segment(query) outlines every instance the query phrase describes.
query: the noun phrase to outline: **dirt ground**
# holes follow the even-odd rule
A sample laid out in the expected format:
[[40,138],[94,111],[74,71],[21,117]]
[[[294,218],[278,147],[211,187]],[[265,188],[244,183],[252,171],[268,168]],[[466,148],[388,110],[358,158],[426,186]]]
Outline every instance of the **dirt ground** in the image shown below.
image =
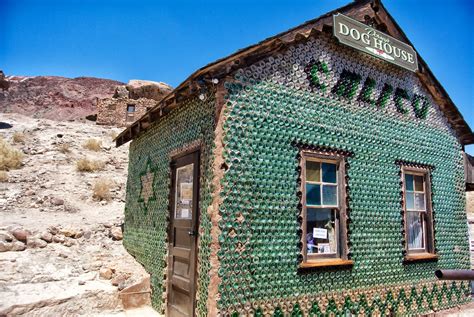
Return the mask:
[[[0,252],[0,315],[56,316],[117,314],[124,313],[119,295],[120,290],[144,278],[146,272],[123,248],[121,238],[127,172],[128,146],[116,148],[111,140],[121,129],[96,125],[92,122],[57,122],[44,119],[35,119],[17,114],[0,114],[0,121],[12,125],[10,129],[0,129],[0,135],[5,141],[24,153],[22,168],[8,171],[8,180],[0,183],[0,246],[5,252]],[[76,167],[77,161],[83,158],[100,162],[103,166],[102,170],[91,172],[79,172]],[[93,198],[94,186],[100,180],[109,183],[106,193],[111,196],[108,201]],[[102,142],[98,151],[88,150],[83,145],[89,138]],[[14,133],[17,139],[25,139],[13,143]],[[9,248],[25,250],[12,252]],[[28,237],[22,241],[22,233]]]

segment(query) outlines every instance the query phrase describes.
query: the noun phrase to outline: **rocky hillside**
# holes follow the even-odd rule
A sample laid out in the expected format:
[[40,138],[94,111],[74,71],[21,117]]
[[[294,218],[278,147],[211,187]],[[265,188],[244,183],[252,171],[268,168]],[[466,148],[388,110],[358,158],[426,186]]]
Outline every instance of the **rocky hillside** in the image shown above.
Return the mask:
[[13,113],[19,113],[39,118],[43,118],[61,121],[82,118],[95,113],[96,100],[109,97],[113,95],[117,85],[123,85],[123,83],[112,80],[89,77],[68,78],[52,76],[24,77],[22,76],[6,76],[5,78],[8,83],[8,90],[4,90],[0,89],[0,112]]
[[[126,145],[119,148],[114,148],[112,139],[121,129],[96,125],[92,122],[59,122],[28,117],[17,114],[2,114],[0,132],[0,174],[0,316],[62,316],[123,314],[122,290],[146,278],[146,272],[126,251],[122,245],[122,226],[126,182],[128,149]],[[9,160],[10,164],[7,172],[1,170]],[[22,154],[6,156],[6,151]],[[14,164],[16,159],[20,159],[22,164]],[[144,315],[154,316],[152,311]]]

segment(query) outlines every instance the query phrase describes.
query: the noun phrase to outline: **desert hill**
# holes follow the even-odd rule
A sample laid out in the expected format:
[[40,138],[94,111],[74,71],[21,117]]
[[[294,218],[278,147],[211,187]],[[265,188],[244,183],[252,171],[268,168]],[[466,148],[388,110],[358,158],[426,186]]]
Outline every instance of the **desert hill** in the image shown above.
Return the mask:
[[4,80],[7,82],[8,89],[0,90],[0,113],[18,113],[38,118],[50,119],[60,121],[78,119],[83,118],[96,112],[95,108],[97,99],[106,98],[110,97],[114,94],[115,88],[123,83],[113,80],[90,77],[67,78],[54,76],[39,76],[35,77],[15,76],[5,76]]

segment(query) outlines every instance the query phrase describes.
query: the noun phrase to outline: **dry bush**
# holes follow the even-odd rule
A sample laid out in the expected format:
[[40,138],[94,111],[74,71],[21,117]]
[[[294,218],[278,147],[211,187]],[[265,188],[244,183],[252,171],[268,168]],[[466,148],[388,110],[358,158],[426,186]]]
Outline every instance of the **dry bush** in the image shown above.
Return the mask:
[[105,179],[99,179],[94,183],[93,188],[93,199],[99,201],[110,201],[112,197],[111,190],[111,188],[113,184],[114,183],[109,180]]
[[23,157],[23,153],[13,147],[1,138],[0,139],[0,170],[5,170],[16,169],[21,167]]
[[68,143],[62,143],[57,146],[57,150],[62,153],[65,154],[69,153],[71,152],[70,148],[70,144]]
[[21,144],[25,143],[25,138],[26,140],[25,134],[21,132],[15,132],[12,137],[12,142],[15,143],[21,143]]
[[89,150],[94,151],[96,152],[101,150],[101,148],[102,144],[100,140],[92,139],[88,139],[83,145],[83,147]]
[[5,171],[0,171],[0,182],[8,182],[8,173]]
[[87,158],[80,158],[76,163],[76,167],[78,171],[83,172],[91,172],[98,171],[104,169],[105,165],[104,162],[93,160],[91,160]]

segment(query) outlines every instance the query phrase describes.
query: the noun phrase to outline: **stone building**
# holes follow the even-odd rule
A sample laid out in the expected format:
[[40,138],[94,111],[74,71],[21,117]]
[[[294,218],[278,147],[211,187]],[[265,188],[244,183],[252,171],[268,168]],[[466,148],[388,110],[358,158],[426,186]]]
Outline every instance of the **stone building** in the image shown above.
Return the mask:
[[117,86],[113,97],[101,99],[97,101],[97,124],[105,125],[124,126],[128,126],[143,115],[154,106],[167,94],[173,89],[167,84],[149,81],[137,80],[131,80],[127,85],[121,86]]
[[169,316],[221,316],[408,315],[427,314],[471,301],[469,283],[458,281],[438,281],[433,272],[438,269],[466,269],[470,268],[465,196],[464,145],[474,143],[474,135],[453,102],[380,1],[360,0],[221,59],[198,70],[116,138],[117,147],[132,140],[130,145],[124,232],[124,246],[151,274],[153,307]]

